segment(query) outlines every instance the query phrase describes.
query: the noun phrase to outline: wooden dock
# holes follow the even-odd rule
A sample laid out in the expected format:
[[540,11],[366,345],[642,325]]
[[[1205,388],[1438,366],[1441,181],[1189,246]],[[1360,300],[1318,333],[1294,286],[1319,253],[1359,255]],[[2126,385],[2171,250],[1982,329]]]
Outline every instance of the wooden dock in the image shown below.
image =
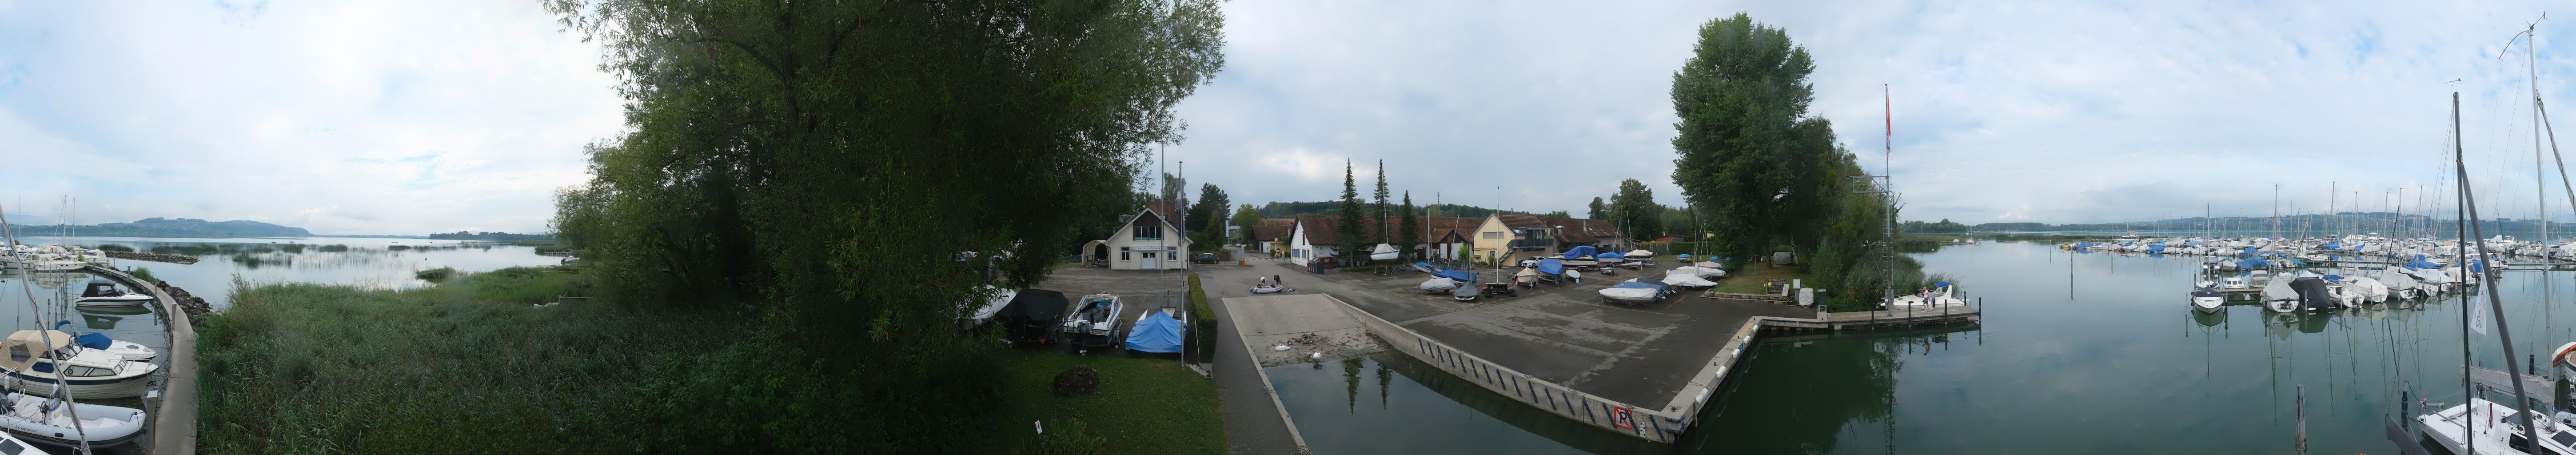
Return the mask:
[[1978,322],[1982,310],[1976,306],[1953,305],[1931,309],[1820,313],[1818,319],[1761,317],[1764,326],[1805,329],[1827,329],[1836,330],[1878,328],[1901,328]]

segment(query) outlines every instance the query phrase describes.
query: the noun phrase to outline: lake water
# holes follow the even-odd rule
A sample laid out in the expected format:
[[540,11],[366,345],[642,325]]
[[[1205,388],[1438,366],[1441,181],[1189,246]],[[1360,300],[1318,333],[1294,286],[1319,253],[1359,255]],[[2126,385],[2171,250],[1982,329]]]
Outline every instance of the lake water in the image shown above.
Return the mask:
[[154,276],[206,299],[217,310],[229,307],[228,291],[236,277],[249,283],[301,282],[343,284],[383,288],[408,288],[429,285],[415,276],[420,271],[448,266],[463,272],[479,272],[515,266],[557,265],[561,258],[534,254],[534,248],[507,244],[415,239],[314,237],[298,238],[211,238],[49,237],[27,236],[19,241],[28,244],[75,244],[94,248],[110,244],[138,251],[194,256],[201,260],[191,265],[121,259],[113,261],[117,269],[146,268]]
[[[2005,242],[1950,247],[1917,256],[1930,272],[1950,274],[1987,305],[1981,324],[1943,329],[1839,335],[1766,335],[1699,427],[1673,447],[1652,445],[1531,410],[1396,353],[1323,366],[1292,365],[1269,368],[1282,400],[1317,453],[1434,452],[1498,453],[2287,453],[2296,451],[2300,386],[2305,385],[2308,447],[2310,453],[2395,453],[2396,445],[2382,436],[2380,420],[2394,413],[2401,388],[2442,405],[2461,402],[2462,318],[2458,294],[2432,301],[2379,304],[2341,314],[2275,315],[2249,304],[2229,305],[2222,314],[2188,310],[2183,294],[2194,280],[2199,258],[2068,253],[2049,244]],[[2518,355],[2539,354],[2576,338],[2576,272],[2507,272],[2498,287],[2506,313],[2490,319],[2513,329]],[[2523,366],[2524,359],[2506,361],[2492,335],[2472,339],[2477,362],[2487,367]]]

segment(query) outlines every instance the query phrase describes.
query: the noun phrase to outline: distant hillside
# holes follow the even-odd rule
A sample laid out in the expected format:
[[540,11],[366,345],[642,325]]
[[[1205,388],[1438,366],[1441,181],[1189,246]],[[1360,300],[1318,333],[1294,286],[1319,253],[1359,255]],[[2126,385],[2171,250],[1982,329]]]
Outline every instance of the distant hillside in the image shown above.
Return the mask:
[[23,234],[34,235],[50,235],[65,232],[81,236],[163,236],[186,237],[305,237],[313,235],[304,228],[283,226],[262,222],[243,220],[212,222],[200,219],[179,218],[171,219],[154,217],[127,223],[107,223],[95,225],[13,225],[13,229]]

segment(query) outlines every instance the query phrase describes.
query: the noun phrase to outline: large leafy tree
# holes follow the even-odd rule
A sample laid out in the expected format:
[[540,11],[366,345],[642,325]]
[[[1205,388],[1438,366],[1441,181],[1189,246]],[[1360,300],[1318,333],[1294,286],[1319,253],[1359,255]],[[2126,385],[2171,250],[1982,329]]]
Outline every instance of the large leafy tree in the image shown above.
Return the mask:
[[652,426],[635,445],[676,452],[849,453],[949,453],[987,451],[954,429],[986,425],[993,395],[989,341],[953,329],[958,305],[998,275],[1009,288],[1035,285],[1096,208],[1125,205],[1148,145],[1180,139],[1171,107],[1215,74],[1222,62],[1220,10],[1207,0],[1147,1],[1123,0],[716,2],[665,0],[547,0],[566,26],[604,44],[603,69],[619,78],[629,132],[589,149],[592,182],[568,192],[556,226],[581,239],[603,296],[634,304],[732,306],[764,328],[739,345],[686,347],[707,354],[692,364],[659,366],[668,375],[649,389]]
[[1679,121],[1673,144],[1678,155],[1673,178],[1692,202],[1705,210],[1706,220],[1720,251],[1740,261],[1786,240],[1796,247],[1812,247],[1816,235],[1792,231],[1815,228],[1798,217],[1831,213],[1826,201],[1838,199],[1822,192],[1834,177],[1828,169],[1835,153],[1829,124],[1808,115],[1814,89],[1807,79],[1816,67],[1807,51],[1790,40],[1784,30],[1757,23],[1742,13],[1702,25],[1691,57],[1675,75],[1671,93]]
[[1607,219],[1608,214],[1608,210],[1603,198],[1595,196],[1588,206],[1588,219]]
[[1660,236],[1663,231],[1662,220],[1663,207],[1654,201],[1652,191],[1641,182],[1635,179],[1626,179],[1621,182],[1618,190],[1612,197],[1606,209],[1610,221],[1625,230],[1628,235],[1635,238],[1651,238]]
[[1249,203],[1240,205],[1232,215],[1232,221],[1234,225],[1243,227],[1242,232],[1242,242],[1248,245],[1258,241],[1250,228],[1260,223],[1261,217],[1258,209]]

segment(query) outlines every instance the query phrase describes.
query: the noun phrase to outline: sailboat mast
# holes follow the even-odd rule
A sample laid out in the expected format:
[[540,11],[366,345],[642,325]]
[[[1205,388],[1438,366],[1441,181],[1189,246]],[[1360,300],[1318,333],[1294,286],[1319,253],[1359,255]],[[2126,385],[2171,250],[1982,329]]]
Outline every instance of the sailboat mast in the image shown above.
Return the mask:
[[[2473,229],[2478,247],[2479,264],[2482,268],[2493,269],[2497,265],[2487,259],[2493,256],[2492,252],[2484,242],[2482,228],[2476,223],[2478,216],[2474,203],[2474,194],[2472,188],[2466,184],[2467,178],[2464,161],[2464,148],[2460,145],[2458,132],[2457,96],[2455,92],[2455,168],[2459,178],[2464,183],[2461,188],[2461,200],[2467,215],[2469,228]],[[2477,274],[2492,312],[2502,316],[2501,302],[2494,280],[2495,270],[2488,270]],[[2514,395],[2516,415],[2529,415],[2529,398],[2517,373],[2508,373]],[[2510,334],[2509,325],[2502,320],[2497,320],[2494,324],[2505,359],[2516,357]],[[2539,441],[2535,424],[2522,424],[2527,441]],[[2463,272],[2467,271],[2464,253]],[[2507,366],[2507,372],[2515,370]],[[2467,247],[2463,241],[2463,250]]]

